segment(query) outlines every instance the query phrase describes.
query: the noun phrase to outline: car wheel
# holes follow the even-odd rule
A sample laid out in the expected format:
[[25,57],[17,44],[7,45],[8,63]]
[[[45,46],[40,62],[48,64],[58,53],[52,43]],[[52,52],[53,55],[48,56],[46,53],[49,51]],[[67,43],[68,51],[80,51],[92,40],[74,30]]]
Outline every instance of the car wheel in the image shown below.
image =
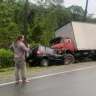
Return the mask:
[[42,59],[41,62],[40,62],[42,66],[47,67],[49,62],[48,63],[48,59]]
[[65,65],[70,64],[71,64],[75,62],[75,59],[73,55],[71,54],[67,54],[64,58],[64,64],[67,64]]

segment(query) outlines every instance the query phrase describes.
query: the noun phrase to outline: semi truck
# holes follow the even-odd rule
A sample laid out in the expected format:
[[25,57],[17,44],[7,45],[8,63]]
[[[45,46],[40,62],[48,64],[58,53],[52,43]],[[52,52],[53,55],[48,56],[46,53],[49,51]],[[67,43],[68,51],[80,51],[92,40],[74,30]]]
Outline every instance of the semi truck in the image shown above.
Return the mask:
[[55,49],[56,49],[59,54],[65,54],[65,59],[64,59],[66,64],[72,63],[74,62],[86,60],[90,59],[92,60],[96,60],[96,24],[93,24],[81,22],[73,22],[75,21],[72,22],[67,24],[59,29],[55,32],[55,38],[50,41],[51,47]]

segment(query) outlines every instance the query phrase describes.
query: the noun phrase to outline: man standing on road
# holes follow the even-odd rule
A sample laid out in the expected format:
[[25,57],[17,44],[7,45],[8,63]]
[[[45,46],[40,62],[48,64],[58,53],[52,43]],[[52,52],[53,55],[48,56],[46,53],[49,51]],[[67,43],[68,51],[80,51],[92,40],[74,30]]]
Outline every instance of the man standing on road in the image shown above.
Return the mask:
[[24,45],[24,40],[25,40],[23,35],[19,36],[18,36],[16,40],[12,46],[14,53],[15,69],[15,72],[16,84],[18,84],[20,80],[20,77],[21,75],[22,83],[26,83],[27,82],[26,79],[26,65],[25,56],[26,52],[28,52],[30,50],[28,46],[27,48],[25,44]]

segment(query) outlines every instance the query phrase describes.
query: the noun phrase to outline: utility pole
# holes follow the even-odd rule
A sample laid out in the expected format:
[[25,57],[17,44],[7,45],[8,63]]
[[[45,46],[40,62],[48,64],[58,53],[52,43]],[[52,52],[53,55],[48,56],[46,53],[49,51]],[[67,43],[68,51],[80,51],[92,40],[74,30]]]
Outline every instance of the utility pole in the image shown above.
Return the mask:
[[23,28],[23,35],[24,35],[26,40],[25,41],[26,45],[27,44],[27,40],[28,28],[28,11],[29,1],[27,0],[25,2],[24,11],[24,15]]
[[28,17],[28,3],[29,5],[28,0],[25,1],[24,10],[24,16],[21,18],[25,18],[23,20],[23,26],[24,30],[23,28],[23,34],[26,35],[27,35],[28,31],[28,19],[27,21]]
[[84,13],[83,21],[86,21],[87,18],[85,17],[87,17],[88,7],[89,0],[86,0],[85,12]]

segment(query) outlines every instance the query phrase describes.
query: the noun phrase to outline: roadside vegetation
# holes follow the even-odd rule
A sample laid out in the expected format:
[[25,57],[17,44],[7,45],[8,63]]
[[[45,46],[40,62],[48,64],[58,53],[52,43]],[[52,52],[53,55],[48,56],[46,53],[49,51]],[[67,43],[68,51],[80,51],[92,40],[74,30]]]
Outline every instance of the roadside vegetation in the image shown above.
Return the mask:
[[[62,7],[63,0],[45,0],[45,2],[42,1],[44,0],[36,0],[38,4],[34,4],[29,0],[29,2],[27,6],[27,13],[25,16],[26,4],[25,0],[0,0],[0,73],[6,69],[3,70],[2,68],[12,67],[15,65],[13,65],[14,63],[12,59],[13,55],[13,54],[9,49],[10,44],[14,41],[18,34],[25,34],[28,41],[32,46],[32,47],[38,44],[41,44],[49,46],[49,41],[53,38],[54,38],[55,31],[59,28],[72,21],[83,21],[84,11],[84,10],[82,7],[78,6],[71,6],[67,8],[63,5]],[[96,23],[96,18],[93,19],[92,16],[87,16],[87,17],[86,21],[89,22]],[[25,20],[27,20],[27,30],[25,30]],[[28,19],[25,19],[26,18]]]

